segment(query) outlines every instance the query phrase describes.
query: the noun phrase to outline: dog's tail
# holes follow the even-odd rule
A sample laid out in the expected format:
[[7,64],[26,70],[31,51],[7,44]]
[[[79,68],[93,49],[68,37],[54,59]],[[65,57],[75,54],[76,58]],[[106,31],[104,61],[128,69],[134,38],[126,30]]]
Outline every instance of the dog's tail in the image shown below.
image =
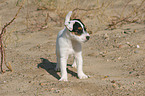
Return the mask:
[[65,19],[65,23],[70,21],[70,16],[71,18],[72,11],[70,11],[67,15]]

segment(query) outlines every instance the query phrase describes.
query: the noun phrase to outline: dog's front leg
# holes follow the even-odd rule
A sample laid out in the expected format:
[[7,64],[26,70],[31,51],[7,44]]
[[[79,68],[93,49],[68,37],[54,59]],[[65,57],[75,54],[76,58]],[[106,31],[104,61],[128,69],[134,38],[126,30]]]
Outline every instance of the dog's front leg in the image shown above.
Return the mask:
[[61,73],[61,77],[59,81],[68,81],[67,78],[67,72],[66,68],[67,64],[67,58],[63,57],[61,58],[60,59],[60,65]]
[[80,52],[78,53],[77,53],[75,57],[76,59],[77,67],[77,71],[79,79],[84,79],[89,77],[85,74],[84,74],[83,70],[83,66],[82,53]]

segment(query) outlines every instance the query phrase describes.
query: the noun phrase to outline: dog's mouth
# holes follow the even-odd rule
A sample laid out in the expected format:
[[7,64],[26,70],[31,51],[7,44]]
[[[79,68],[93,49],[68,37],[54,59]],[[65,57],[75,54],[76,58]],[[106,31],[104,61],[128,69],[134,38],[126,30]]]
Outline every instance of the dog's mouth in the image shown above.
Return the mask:
[[83,40],[85,41],[81,41],[84,43],[85,43],[89,40]]

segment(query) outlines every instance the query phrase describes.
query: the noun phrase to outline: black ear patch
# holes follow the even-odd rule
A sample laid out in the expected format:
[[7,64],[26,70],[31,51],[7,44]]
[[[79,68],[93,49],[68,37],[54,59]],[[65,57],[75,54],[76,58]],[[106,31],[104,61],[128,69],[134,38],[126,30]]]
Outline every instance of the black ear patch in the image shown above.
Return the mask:
[[74,19],[72,20],[76,20],[80,22],[81,22],[84,27],[85,32],[86,30],[86,28],[83,22],[79,19]]
[[[81,35],[83,33],[83,29],[81,25],[79,24],[81,23],[75,22],[75,24],[73,26],[73,30],[70,32],[74,32],[76,36],[77,35]],[[72,20],[76,20],[82,23],[83,26],[85,31],[86,31],[85,25],[79,20],[81,19],[74,19]]]

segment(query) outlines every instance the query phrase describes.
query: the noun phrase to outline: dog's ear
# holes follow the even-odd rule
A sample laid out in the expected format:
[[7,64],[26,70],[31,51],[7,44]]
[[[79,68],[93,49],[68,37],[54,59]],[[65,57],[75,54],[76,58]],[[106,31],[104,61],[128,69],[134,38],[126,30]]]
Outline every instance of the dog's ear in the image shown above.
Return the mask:
[[65,22],[65,25],[67,28],[68,29],[71,31],[73,30],[73,26],[75,22],[76,21],[67,21],[69,22]]

